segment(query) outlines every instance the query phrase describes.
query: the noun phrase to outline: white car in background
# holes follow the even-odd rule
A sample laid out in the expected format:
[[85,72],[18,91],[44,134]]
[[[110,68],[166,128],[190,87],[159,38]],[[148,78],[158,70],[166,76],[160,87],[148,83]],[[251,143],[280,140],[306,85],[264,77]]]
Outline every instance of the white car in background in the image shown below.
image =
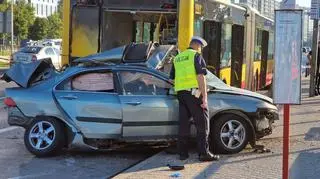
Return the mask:
[[62,39],[51,39],[47,40],[44,40],[46,41],[42,42],[44,46],[50,46],[55,48],[61,50],[62,43]]
[[50,46],[28,46],[21,49],[17,52],[13,54],[12,58],[12,62],[13,64],[18,63],[31,63],[36,61],[39,60],[50,58],[52,62],[56,69],[60,69],[61,67],[61,57],[60,50]]

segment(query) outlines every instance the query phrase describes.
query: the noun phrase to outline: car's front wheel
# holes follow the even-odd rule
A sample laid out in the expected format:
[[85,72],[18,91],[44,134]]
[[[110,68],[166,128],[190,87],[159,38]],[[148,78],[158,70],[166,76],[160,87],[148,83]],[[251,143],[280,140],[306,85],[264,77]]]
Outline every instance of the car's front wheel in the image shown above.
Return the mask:
[[54,119],[50,118],[40,118],[42,119],[37,119],[32,122],[30,126],[26,129],[24,137],[24,142],[26,147],[30,152],[39,157],[43,157],[48,156],[55,154],[60,151],[63,147],[64,143],[64,134],[63,125],[58,121]]
[[220,116],[219,118],[215,120],[212,127],[211,128],[211,148],[213,148],[216,153],[230,154],[237,153],[243,150],[246,146],[250,137],[249,138],[250,133],[250,129],[248,126],[247,122],[242,118],[236,115],[231,114],[227,114],[227,115]]

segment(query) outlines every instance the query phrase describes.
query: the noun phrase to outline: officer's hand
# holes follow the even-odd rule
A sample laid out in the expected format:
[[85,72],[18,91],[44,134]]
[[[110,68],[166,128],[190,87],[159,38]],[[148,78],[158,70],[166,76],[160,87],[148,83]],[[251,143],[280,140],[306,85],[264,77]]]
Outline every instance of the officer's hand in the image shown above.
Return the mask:
[[202,98],[202,102],[201,107],[204,109],[208,109],[208,105],[207,98]]

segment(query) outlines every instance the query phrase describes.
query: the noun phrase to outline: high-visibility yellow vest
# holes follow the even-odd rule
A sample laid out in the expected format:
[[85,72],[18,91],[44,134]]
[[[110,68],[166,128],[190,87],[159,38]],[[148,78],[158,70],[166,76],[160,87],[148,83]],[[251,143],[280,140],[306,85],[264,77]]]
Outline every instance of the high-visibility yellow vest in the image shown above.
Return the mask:
[[197,78],[194,61],[197,51],[190,49],[189,49],[185,51],[176,56],[174,60],[175,76],[175,82],[174,80],[175,86],[175,91],[187,90],[188,89],[194,88],[198,88],[198,83]]

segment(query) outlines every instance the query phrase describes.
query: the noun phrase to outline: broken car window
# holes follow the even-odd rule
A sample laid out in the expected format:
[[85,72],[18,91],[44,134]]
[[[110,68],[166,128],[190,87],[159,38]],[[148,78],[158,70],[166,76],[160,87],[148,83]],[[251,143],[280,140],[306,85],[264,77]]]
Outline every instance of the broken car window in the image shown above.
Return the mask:
[[124,95],[167,95],[169,90],[171,87],[171,85],[165,81],[153,76],[149,74],[138,72],[133,72],[129,71],[131,72],[120,72],[120,74],[123,90]]

